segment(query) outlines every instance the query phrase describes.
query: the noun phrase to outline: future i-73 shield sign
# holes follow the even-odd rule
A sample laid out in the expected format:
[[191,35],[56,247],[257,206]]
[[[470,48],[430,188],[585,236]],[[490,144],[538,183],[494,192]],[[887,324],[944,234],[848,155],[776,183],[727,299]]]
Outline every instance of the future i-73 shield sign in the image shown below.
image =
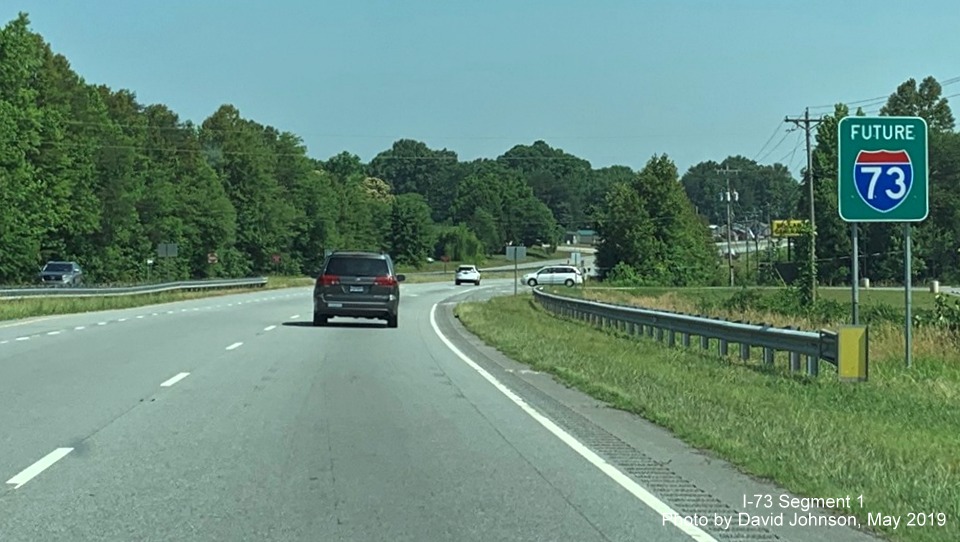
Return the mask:
[[849,116],[840,120],[838,127],[838,200],[840,217],[846,222],[920,222],[927,218],[929,208],[927,123],[920,117],[871,117]]

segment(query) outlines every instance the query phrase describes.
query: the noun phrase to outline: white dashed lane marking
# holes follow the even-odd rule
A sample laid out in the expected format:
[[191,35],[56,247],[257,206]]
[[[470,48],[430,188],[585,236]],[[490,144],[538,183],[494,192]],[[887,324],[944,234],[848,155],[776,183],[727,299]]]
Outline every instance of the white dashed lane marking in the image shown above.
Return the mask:
[[162,383],[161,382],[161,387],[170,387],[172,386],[181,380],[189,376],[190,372],[182,372],[178,374]]
[[71,452],[74,448],[58,448],[22,471],[5,483],[14,485],[14,489],[18,489]]
[[[290,295],[275,296],[263,298],[251,299],[223,305],[211,305],[199,307],[182,308],[178,311],[181,313],[193,311],[207,310],[249,303],[255,303],[297,297],[291,293]],[[13,341],[28,341],[32,338],[42,337],[43,333],[34,335],[17,337]],[[153,313],[138,315],[132,319],[143,319],[147,316],[162,316],[164,313],[158,312]],[[53,330],[45,333],[48,336],[55,336],[60,335],[66,330]],[[232,350],[237,348],[244,343],[238,342],[227,347],[227,350]],[[85,330],[88,326],[83,325],[77,325],[72,330],[79,331]],[[107,326],[111,321],[100,321],[95,324],[97,326]],[[130,317],[123,317],[115,320],[114,322],[125,322],[131,319]],[[264,328],[264,331],[270,331],[277,328],[276,324]],[[165,314],[169,315],[176,314],[177,310],[166,310]],[[11,342],[9,339],[0,340],[0,344],[7,344]],[[45,318],[23,323],[33,323],[42,321],[47,319]],[[296,319],[300,318],[301,314],[292,315],[290,319]]]

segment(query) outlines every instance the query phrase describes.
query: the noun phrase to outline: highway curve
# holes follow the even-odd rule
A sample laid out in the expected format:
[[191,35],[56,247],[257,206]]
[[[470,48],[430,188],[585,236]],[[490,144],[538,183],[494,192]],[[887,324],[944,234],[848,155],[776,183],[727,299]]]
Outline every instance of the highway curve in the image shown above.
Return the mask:
[[[403,285],[399,329],[388,329],[379,321],[349,321],[323,329],[310,326],[310,289],[253,292],[125,310],[37,319],[0,325],[0,482],[0,541],[161,540],[530,541],[869,540],[853,530],[735,528],[736,512],[743,494],[778,492],[688,448],[654,426],[558,385],[545,375],[531,373],[464,334],[451,314],[453,301],[513,292],[510,281],[493,281],[480,287],[432,284]],[[679,527],[662,519],[665,511],[734,514],[732,530]]]

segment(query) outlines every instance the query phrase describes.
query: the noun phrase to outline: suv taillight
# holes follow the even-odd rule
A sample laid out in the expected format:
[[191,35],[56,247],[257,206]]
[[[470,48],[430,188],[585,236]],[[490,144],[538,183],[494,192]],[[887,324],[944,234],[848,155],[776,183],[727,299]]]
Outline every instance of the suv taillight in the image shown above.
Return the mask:
[[380,276],[375,278],[374,284],[380,286],[396,286],[398,283],[395,277],[391,276]]
[[332,275],[323,275],[318,278],[317,283],[318,286],[330,286],[334,285],[339,284],[339,277]]

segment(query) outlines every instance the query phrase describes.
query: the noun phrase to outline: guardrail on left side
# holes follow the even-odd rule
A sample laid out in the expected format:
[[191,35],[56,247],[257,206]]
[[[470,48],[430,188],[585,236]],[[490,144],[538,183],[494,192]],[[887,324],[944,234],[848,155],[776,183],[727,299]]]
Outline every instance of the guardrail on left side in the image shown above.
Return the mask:
[[262,287],[266,285],[268,280],[265,276],[239,279],[215,279],[172,282],[137,286],[88,288],[76,287],[40,287],[12,288],[0,289],[0,300],[8,300],[36,298],[104,297],[158,293],[173,291],[194,291],[215,289],[248,288]]

